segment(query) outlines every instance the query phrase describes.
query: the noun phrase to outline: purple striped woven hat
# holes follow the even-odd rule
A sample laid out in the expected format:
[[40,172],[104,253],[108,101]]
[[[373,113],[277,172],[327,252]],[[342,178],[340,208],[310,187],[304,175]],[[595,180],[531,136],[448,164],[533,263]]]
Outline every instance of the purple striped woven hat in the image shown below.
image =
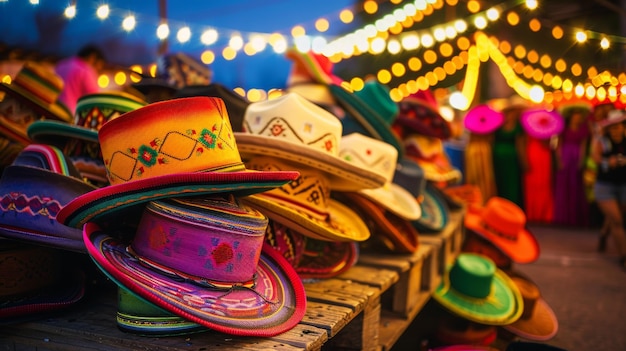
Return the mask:
[[135,232],[131,243],[116,239],[113,235],[92,222],[85,224],[83,237],[89,253],[100,269],[119,285],[163,309],[200,325],[225,333],[244,336],[273,336],[291,329],[303,318],[307,306],[303,284],[291,265],[276,251],[263,243],[268,221],[263,214],[239,203],[238,199],[231,194],[222,196],[159,200],[148,203]]

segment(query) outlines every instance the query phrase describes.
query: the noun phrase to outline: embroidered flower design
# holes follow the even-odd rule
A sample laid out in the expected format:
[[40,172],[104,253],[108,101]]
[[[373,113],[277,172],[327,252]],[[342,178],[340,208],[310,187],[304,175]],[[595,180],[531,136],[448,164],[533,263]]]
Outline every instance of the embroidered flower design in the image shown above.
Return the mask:
[[270,130],[270,131],[273,136],[277,136],[281,134],[285,131],[285,128],[280,124],[274,124]]
[[217,141],[217,136],[212,132],[207,129],[203,129],[201,133],[200,134],[199,142],[209,149],[214,149]]
[[158,152],[152,148],[143,145],[139,147],[138,154],[138,160],[143,164],[149,167],[155,165],[157,161]]

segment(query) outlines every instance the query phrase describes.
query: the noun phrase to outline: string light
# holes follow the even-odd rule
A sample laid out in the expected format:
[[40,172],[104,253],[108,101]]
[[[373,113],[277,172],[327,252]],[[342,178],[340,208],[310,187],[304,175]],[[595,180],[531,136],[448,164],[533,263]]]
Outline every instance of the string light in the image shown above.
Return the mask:
[[176,36],[178,41],[181,43],[185,43],[189,41],[191,38],[192,33],[189,27],[183,27],[179,29]]
[[71,19],[75,17],[77,13],[76,7],[77,6],[72,4],[72,5],[67,6],[64,11],[64,16],[69,19]]
[[157,28],[156,34],[158,39],[162,40],[166,39],[169,35],[170,31],[169,27],[167,23],[161,23]]
[[135,28],[136,24],[136,20],[135,16],[131,15],[127,15],[122,22],[122,27],[125,31],[129,32],[133,30]]
[[208,29],[203,32],[201,36],[201,42],[205,45],[211,45],[218,41],[219,36],[217,31],[214,29]]
[[108,18],[108,17],[110,13],[110,9],[108,5],[104,4],[102,5],[101,5],[97,8],[96,13],[97,17],[102,20]]

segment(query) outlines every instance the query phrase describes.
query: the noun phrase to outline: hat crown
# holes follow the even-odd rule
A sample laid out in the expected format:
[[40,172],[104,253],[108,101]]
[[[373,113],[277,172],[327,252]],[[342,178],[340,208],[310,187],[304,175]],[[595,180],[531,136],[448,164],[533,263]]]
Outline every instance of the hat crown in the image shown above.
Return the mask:
[[63,87],[63,80],[51,70],[38,64],[27,62],[16,75],[11,84],[20,88],[24,91],[28,93],[29,97],[34,99],[45,105],[49,105],[55,102],[60,94]]
[[264,215],[257,211],[242,205],[231,195],[222,196],[180,199],[165,201],[153,201],[146,206],[131,246],[140,260],[144,259],[158,267],[164,267],[201,280],[232,283],[252,280],[259,260],[263,244],[264,236],[268,221]]
[[486,298],[490,294],[492,282],[496,271],[496,266],[490,259],[484,256],[474,254],[464,253],[459,255],[450,271],[449,276],[451,287],[460,293],[464,295],[479,299]]
[[78,126],[98,131],[104,124],[118,117],[127,112],[135,110],[146,105],[148,103],[128,94],[121,92],[109,92],[105,93],[99,93],[84,95],[77,102],[74,117],[74,124]]
[[398,152],[395,147],[387,143],[364,135],[359,133],[352,133],[342,137],[339,152],[339,157],[347,161],[355,164],[363,168],[372,170],[385,177],[387,183],[392,182],[396,167]]
[[363,89],[354,92],[357,96],[370,105],[373,109],[377,111],[387,124],[391,125],[399,113],[399,107],[397,103],[391,99],[389,88],[375,80],[369,80],[364,85]]
[[393,182],[399,185],[411,193],[416,198],[420,197],[424,193],[427,182],[425,178],[425,174],[421,166],[415,161],[405,157],[398,159],[396,166],[396,169],[394,173]]
[[511,240],[516,240],[520,232],[524,230],[526,223],[526,218],[525,214],[521,208],[512,202],[506,199],[498,197],[491,197],[488,201],[482,214],[482,218],[485,225],[504,237]]
[[520,318],[524,319],[528,319],[532,317],[536,304],[540,297],[540,292],[538,286],[532,282],[526,279],[516,276],[512,276],[511,278],[522,295],[523,301],[524,310]]
[[246,110],[244,117],[243,130],[247,133],[265,136],[284,140],[295,144],[299,144],[314,148],[334,157],[338,156],[340,139],[342,134],[342,125],[338,118],[327,111],[295,93],[288,93],[278,98],[250,104]]
[[199,97],[189,97],[156,102],[127,113],[103,125],[98,133],[103,159],[109,180],[112,185],[165,175],[189,172],[224,172],[245,170],[238,151],[224,102],[221,98]]
[[[297,179],[278,188],[264,192],[261,196],[267,196],[278,202],[282,202],[307,214],[313,218],[324,220],[328,219],[329,213],[329,205],[331,191],[329,182],[324,173],[319,170],[312,168],[299,166],[298,169],[300,175]],[[268,157],[256,157],[247,162],[247,166],[251,169],[260,171],[279,170],[286,170],[295,169],[291,165],[276,158]]]

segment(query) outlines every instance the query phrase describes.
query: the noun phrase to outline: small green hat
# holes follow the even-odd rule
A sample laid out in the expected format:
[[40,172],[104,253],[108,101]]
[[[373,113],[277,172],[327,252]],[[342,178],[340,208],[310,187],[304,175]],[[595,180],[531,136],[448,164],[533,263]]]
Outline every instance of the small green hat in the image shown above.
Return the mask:
[[493,261],[485,256],[471,253],[460,253],[452,266],[448,268],[442,282],[433,295],[436,301],[451,312],[471,321],[487,325],[508,325],[519,319],[523,311],[523,297],[515,284],[504,272],[497,268]]

